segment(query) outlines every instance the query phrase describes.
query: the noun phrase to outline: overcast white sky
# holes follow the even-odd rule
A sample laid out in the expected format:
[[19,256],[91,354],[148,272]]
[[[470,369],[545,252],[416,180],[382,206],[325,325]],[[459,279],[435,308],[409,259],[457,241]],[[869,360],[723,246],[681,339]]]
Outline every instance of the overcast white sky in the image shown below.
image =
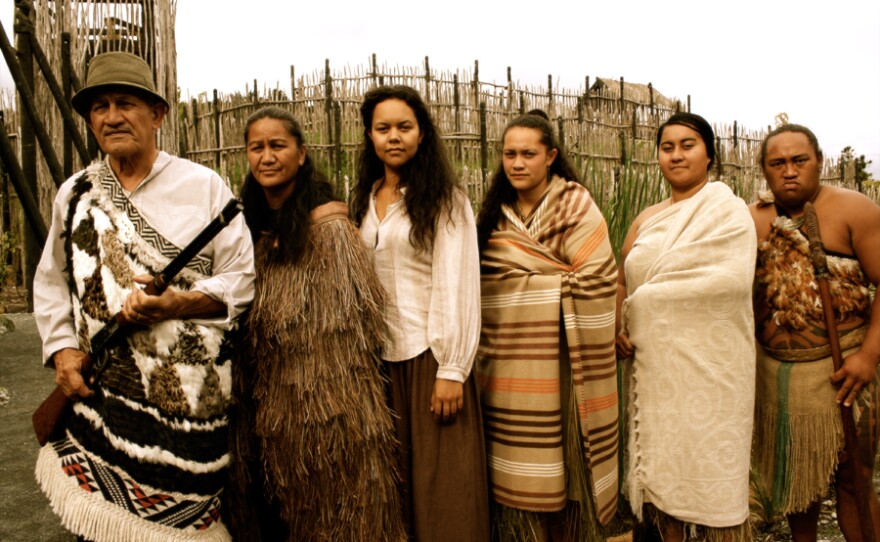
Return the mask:
[[[660,93],[684,99],[691,94],[692,110],[713,122],[738,122],[747,129],[771,125],[779,112],[786,112],[791,120],[813,128],[827,154],[835,155],[848,144],[873,161],[874,178],[880,177],[880,3],[876,0],[838,0],[831,2],[792,0],[687,1],[616,0],[503,1],[460,0],[392,2],[337,1],[292,2],[265,0],[177,0],[178,82],[185,96],[213,90],[241,90],[255,78],[262,84],[289,88],[289,65],[295,65],[298,75],[323,69],[325,57],[333,67],[366,65],[371,54],[376,52],[380,64],[419,66],[427,54],[433,70],[470,70],[479,59],[481,79],[505,82],[507,65],[520,82],[544,86],[550,73],[556,85],[574,90],[582,87],[585,76],[619,78],[653,85]],[[0,0],[0,19],[10,33],[13,0]],[[8,85],[9,73],[1,74]]]

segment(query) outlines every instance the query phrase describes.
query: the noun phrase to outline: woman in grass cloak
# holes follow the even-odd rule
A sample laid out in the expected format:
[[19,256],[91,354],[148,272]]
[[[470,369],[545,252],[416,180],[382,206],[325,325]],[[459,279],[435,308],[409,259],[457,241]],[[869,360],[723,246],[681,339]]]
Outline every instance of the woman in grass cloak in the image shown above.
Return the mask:
[[244,214],[254,240],[257,275],[255,300],[249,315],[234,383],[237,405],[233,435],[233,484],[238,500],[229,506],[236,520],[231,522],[238,538],[305,540],[404,540],[397,484],[399,479],[393,461],[395,446],[391,413],[385,402],[384,384],[377,354],[387,332],[383,317],[384,294],[366,250],[347,216],[347,206],[334,198],[331,184],[316,170],[308,154],[299,124],[288,111],[271,106],[255,112],[246,123],[245,140],[250,169],[243,188]]

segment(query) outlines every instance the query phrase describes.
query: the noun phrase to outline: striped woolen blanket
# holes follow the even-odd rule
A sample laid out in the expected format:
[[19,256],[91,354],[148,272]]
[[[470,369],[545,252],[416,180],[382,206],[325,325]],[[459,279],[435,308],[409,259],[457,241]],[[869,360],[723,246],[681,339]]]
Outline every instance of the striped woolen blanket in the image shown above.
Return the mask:
[[[544,512],[561,510],[569,496],[564,461],[563,411],[561,385],[574,388],[585,464],[589,466],[592,493],[598,519],[604,524],[615,514],[618,490],[618,401],[614,344],[615,295],[617,270],[604,218],[584,187],[555,177],[547,194],[524,223],[510,207],[503,207],[503,215],[482,256],[482,331],[476,371],[481,390],[492,495],[497,502],[515,509]],[[570,374],[559,370],[570,366]]]
[[625,262],[628,296],[624,307],[625,325],[635,349],[629,401],[629,461],[626,484],[632,509],[640,516],[643,502],[651,502],[661,511],[684,522],[714,527],[740,526],[748,517],[750,447],[755,389],[754,320],[751,299],[757,240],[754,225],[745,203],[721,182],[709,183],[690,198],[663,209],[643,222]]
[[[223,330],[182,320],[166,320],[146,328],[135,329],[96,357],[99,364],[110,358],[92,397],[75,402],[63,437],[42,447],[37,462],[35,476],[65,527],[89,540],[162,542],[175,541],[225,542],[231,538],[220,516],[222,494],[229,457],[227,439],[227,410],[231,401],[231,344]],[[167,264],[176,249],[138,214],[121,190],[106,162],[91,166],[74,186],[65,223],[66,249],[76,329],[82,351],[88,351],[90,339],[119,311],[135,284],[131,278],[137,274],[155,274]],[[173,289],[188,290],[209,271],[211,263],[195,259],[170,283]]]

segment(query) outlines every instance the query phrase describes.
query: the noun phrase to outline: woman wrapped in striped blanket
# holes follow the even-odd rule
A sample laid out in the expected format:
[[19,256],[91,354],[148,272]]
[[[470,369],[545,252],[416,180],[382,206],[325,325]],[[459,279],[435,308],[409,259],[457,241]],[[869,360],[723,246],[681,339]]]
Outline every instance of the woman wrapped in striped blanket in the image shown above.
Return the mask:
[[493,538],[497,540],[604,540],[602,528],[615,515],[618,495],[618,402],[614,339],[616,266],[604,218],[557,143],[550,122],[535,112],[510,121],[503,134],[503,157],[484,200],[478,220],[478,236],[481,252],[482,331],[476,369],[481,392],[493,508]]

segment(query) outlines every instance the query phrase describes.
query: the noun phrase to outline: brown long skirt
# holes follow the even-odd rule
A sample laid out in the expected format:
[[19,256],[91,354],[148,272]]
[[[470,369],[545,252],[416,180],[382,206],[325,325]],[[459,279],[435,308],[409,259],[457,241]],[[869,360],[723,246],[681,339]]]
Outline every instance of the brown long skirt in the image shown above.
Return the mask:
[[473,377],[469,377],[464,384],[464,406],[453,423],[437,424],[430,409],[432,391],[439,364],[429,350],[416,357],[402,362],[384,362],[390,381],[389,400],[395,415],[395,423],[400,446],[399,459],[404,488],[404,515],[410,538],[419,542],[442,541],[482,542],[489,540],[488,486],[483,435],[478,395]]

